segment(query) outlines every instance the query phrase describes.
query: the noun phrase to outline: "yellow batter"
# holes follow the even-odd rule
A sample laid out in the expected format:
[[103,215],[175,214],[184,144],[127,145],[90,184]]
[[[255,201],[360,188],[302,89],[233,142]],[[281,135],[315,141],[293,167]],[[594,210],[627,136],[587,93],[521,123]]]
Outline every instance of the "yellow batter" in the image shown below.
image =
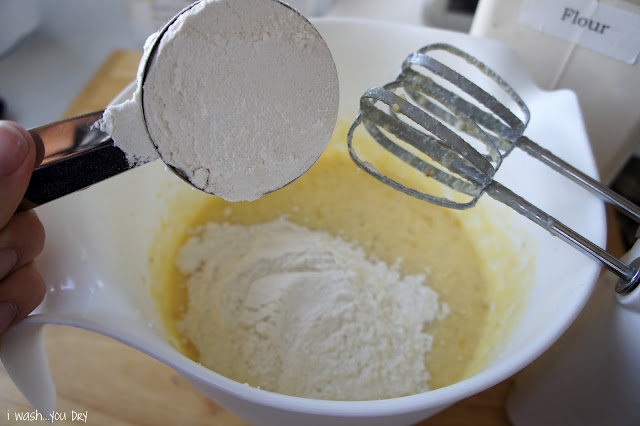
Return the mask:
[[[434,322],[428,331],[434,335],[434,344],[426,364],[431,376],[429,386],[434,389],[460,381],[478,372],[492,359],[517,320],[520,303],[524,298],[523,289],[532,281],[526,277],[532,262],[526,261],[509,231],[503,230],[505,218],[510,214],[490,201],[473,209],[461,212],[432,205],[398,192],[384,185],[356,167],[346,152],[346,123],[338,124],[330,146],[310,171],[289,186],[252,202],[232,203],[194,191],[187,191],[177,198],[168,222],[158,234],[150,256],[152,274],[155,283],[154,294],[168,334],[174,345],[186,355],[197,361],[199,356],[191,344],[178,334],[176,324],[187,307],[184,280],[172,262],[176,253],[189,236],[189,229],[211,221],[246,225],[271,221],[284,215],[291,221],[312,229],[321,229],[347,240],[357,241],[364,250],[391,265],[399,258],[403,258],[401,270],[404,274],[419,274],[429,269],[428,285],[441,294],[441,300],[449,304],[451,313],[443,320]],[[417,186],[428,184],[428,179],[404,165],[407,172],[406,178],[415,180]],[[395,160],[389,160],[388,167],[395,167]]]

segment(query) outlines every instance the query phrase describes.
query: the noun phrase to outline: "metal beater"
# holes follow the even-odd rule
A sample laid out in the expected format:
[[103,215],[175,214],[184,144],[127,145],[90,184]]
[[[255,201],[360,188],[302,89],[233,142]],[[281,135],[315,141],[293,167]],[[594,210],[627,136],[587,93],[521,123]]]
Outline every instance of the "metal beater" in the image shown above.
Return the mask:
[[[538,145],[523,135],[530,117],[529,109],[519,95],[498,74],[469,54],[451,45],[439,43],[424,47],[406,58],[396,80],[385,85],[367,90],[360,99],[360,112],[348,132],[348,147],[351,158],[357,165],[380,181],[406,194],[445,207],[462,209],[473,207],[483,192],[503,203],[602,264],[620,277],[615,290],[620,294],[627,294],[635,289],[640,281],[640,258],[628,264],[612,255],[493,179],[504,158],[516,147],[587,189],[636,220],[640,222],[640,208]],[[453,191],[452,195],[434,195],[408,187],[397,179],[378,171],[375,166],[358,155],[353,143],[354,132],[361,125],[378,144],[405,163]],[[456,64],[472,64],[471,79],[454,70]]]

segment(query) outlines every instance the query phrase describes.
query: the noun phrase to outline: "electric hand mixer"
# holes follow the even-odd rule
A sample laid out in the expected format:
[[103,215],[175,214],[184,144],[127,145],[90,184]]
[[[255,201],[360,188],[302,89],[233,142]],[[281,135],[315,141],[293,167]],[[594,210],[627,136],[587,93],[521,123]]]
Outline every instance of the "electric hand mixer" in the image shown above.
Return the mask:
[[[500,76],[474,57],[450,45],[441,43],[427,46],[408,56],[402,64],[402,69],[396,80],[385,85],[367,90],[360,99],[360,112],[348,132],[348,148],[352,159],[357,165],[380,181],[412,196],[445,207],[462,209],[474,206],[483,192],[505,204],[599,262],[620,277],[615,290],[620,294],[627,294],[635,289],[640,281],[640,258],[628,264],[612,255],[493,179],[501,163],[516,146],[618,208],[634,219],[640,222],[640,208],[538,145],[523,135],[530,116],[527,106],[518,94]],[[374,164],[360,157],[354,145],[354,132],[361,124],[374,141],[400,160],[451,190],[453,194],[444,196],[431,194],[405,186],[400,180],[377,170]],[[454,70],[455,63],[461,61],[473,66],[474,81]]]

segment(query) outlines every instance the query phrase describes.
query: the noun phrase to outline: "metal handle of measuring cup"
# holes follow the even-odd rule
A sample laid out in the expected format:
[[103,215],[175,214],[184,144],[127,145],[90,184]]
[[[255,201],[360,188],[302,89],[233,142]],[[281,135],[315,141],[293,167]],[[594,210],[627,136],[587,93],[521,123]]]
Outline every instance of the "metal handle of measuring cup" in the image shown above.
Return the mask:
[[36,134],[42,139],[45,151],[43,161],[33,172],[24,197],[18,209],[27,210],[38,206],[89,186],[125,171],[131,168],[123,151],[116,147],[109,135],[92,126],[101,118],[104,109],[28,130]]

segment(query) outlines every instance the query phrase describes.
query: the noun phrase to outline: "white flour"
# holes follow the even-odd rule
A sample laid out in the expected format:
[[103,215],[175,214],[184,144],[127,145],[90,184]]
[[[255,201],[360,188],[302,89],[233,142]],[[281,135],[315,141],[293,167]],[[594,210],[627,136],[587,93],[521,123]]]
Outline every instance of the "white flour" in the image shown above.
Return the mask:
[[175,265],[188,277],[188,307],[178,327],[180,332],[193,343],[200,353],[200,362],[215,371],[237,381],[280,393],[311,398],[342,400],[369,400],[402,396],[427,391],[429,375],[425,366],[425,358],[431,347],[433,337],[423,331],[425,324],[446,316],[448,305],[438,302],[438,295],[425,284],[425,275],[401,276],[396,266],[390,267],[383,262],[368,260],[361,248],[323,232],[311,231],[283,220],[250,226],[211,223],[196,232],[180,251]]
[[[231,201],[254,200],[266,193],[280,188],[304,173],[323,152],[331,136],[337,116],[338,88],[336,69],[327,47],[313,26],[291,9],[275,1],[259,0],[206,0],[180,17],[164,35],[144,85],[144,105],[149,133],[145,130],[142,112],[141,68],[138,72],[138,87],[132,99],[107,109],[99,127],[110,134],[132,163],[148,162],[160,156],[168,164],[180,170],[197,187]],[[155,35],[146,42],[145,52],[154,44]]]

